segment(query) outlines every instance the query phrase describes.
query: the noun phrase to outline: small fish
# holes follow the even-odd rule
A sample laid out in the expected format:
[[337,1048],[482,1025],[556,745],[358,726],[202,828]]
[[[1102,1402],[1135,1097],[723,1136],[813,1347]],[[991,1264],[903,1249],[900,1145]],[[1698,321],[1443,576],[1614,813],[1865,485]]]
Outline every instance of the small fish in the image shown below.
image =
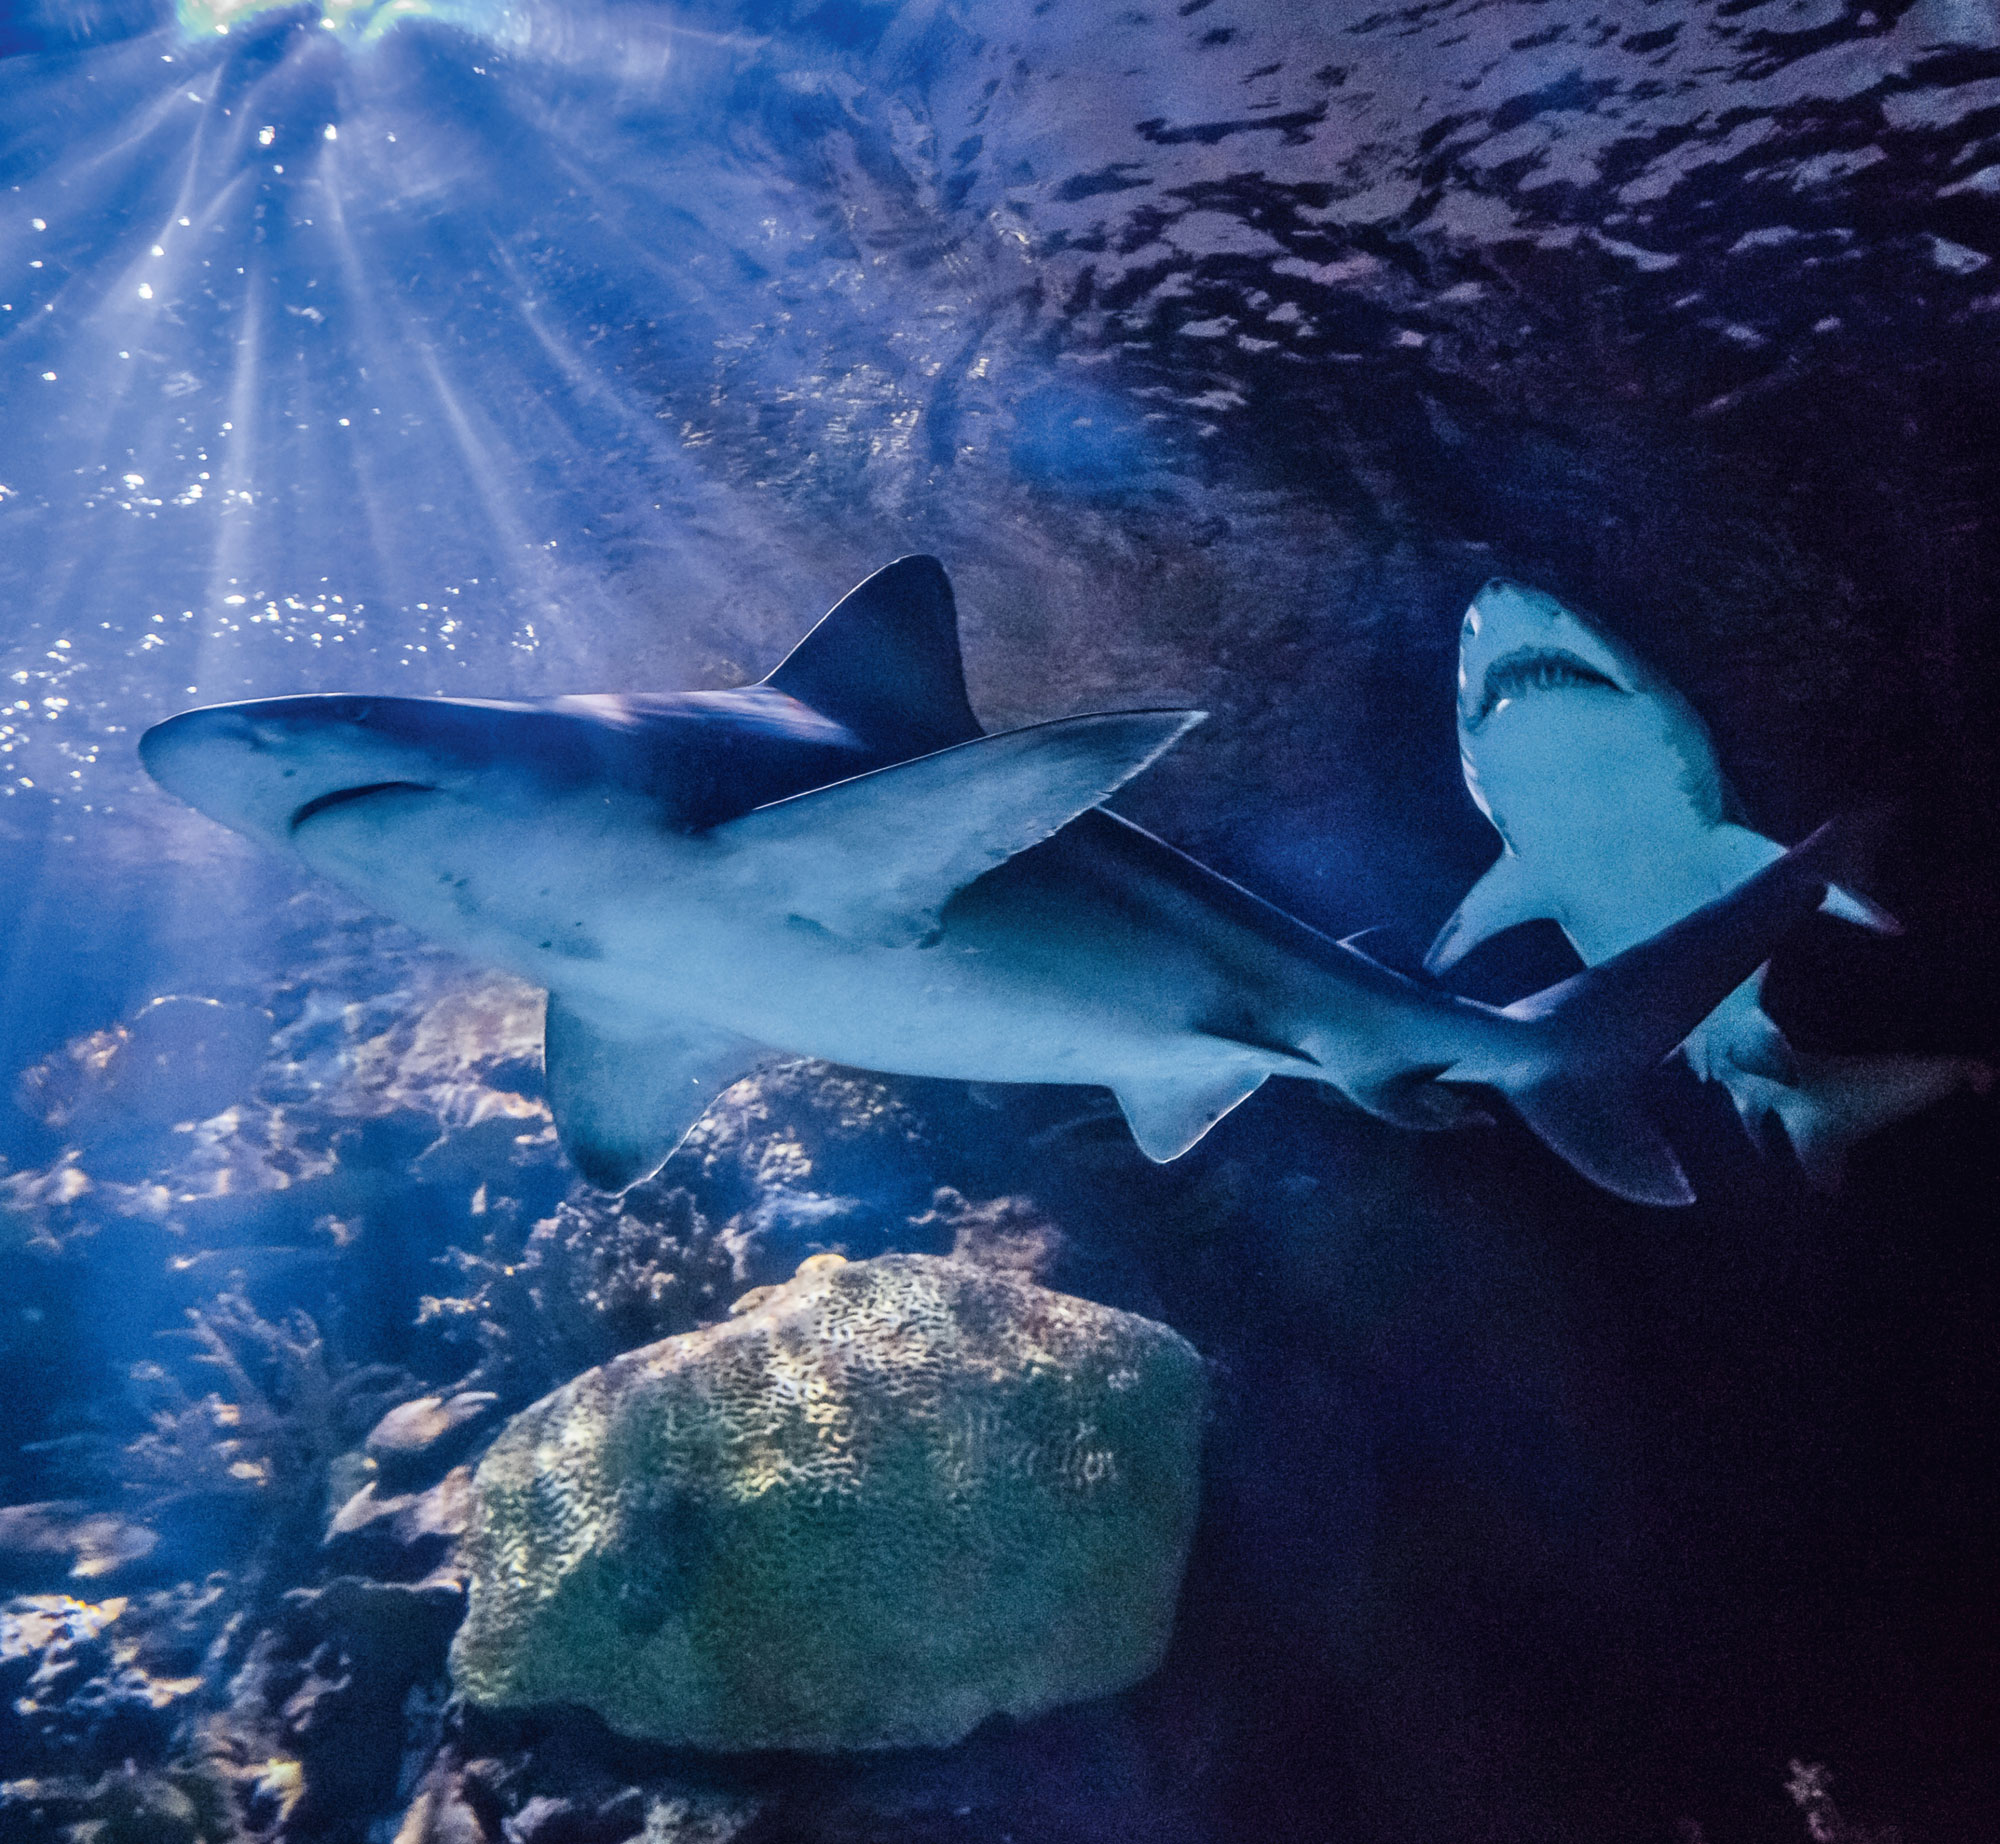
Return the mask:
[[[1548,594],[1496,579],[1475,596],[1461,628],[1457,712],[1462,771],[1473,799],[1501,836],[1503,852],[1440,931],[1424,966],[1441,974],[1482,941],[1520,923],[1545,917],[1558,923],[1587,964],[1597,966],[1744,883],[1783,856],[1784,847],[1744,826],[1703,722],[1686,700],[1610,635]],[[1968,1084],[1985,1090],[1992,1072],[1973,1058],[1946,1056],[1819,1056],[1796,1051],[1760,1006],[1761,967],[1691,1032],[1681,1048],[1697,1075],[1725,1086],[1754,1139],[1777,1120],[1810,1182],[1832,1188],[1851,1144]],[[1829,913],[1880,931],[1895,932],[1893,922],[1855,893],[1834,885],[1821,906]]]
[[656,1170],[720,1092],[778,1053],[921,1077],[1107,1086],[1144,1153],[1172,1160],[1274,1074],[1329,1084],[1382,1118],[1433,1129],[1484,1118],[1468,1087],[1497,1088],[1562,1157],[1630,1199],[1677,1204],[1692,1195],[1674,1156],[1635,1100],[1639,1081],[1822,898],[1833,843],[1818,837],[1666,935],[1558,988],[1499,1011],[1411,981],[1300,923],[1099,806],[1200,720],[1183,709],[1084,715],[986,736],[967,701],[950,583],[935,558],[907,557],[855,588],[761,685],[729,692],[561,697],[531,704],[329,694],[191,710],[146,732],[141,757],[159,783],[220,822],[281,848],[407,925],[548,988],[545,1062],[561,1143],[591,1183],[618,1189]]

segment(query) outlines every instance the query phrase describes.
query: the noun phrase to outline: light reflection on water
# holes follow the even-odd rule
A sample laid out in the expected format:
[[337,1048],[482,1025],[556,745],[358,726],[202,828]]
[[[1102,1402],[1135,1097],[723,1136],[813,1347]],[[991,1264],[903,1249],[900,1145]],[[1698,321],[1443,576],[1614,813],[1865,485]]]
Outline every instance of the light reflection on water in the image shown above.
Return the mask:
[[[438,19],[474,32],[488,31],[505,16],[506,9],[487,0],[314,0],[312,7],[323,27],[343,34],[359,43],[370,43],[399,24],[416,19]],[[178,12],[183,27],[190,34],[225,33],[260,14],[299,10],[300,0],[179,0]]]
[[[184,24],[22,71],[0,202],[0,410],[10,427],[0,595],[17,615],[0,647],[0,668],[30,705],[7,739],[5,786],[100,800],[139,786],[129,750],[100,744],[185,703],[340,686],[500,694],[745,676],[788,631],[744,645],[740,617],[708,612],[795,566],[798,537],[773,536],[774,502],[818,474],[908,476],[920,406],[987,289],[958,279],[949,294],[882,254],[901,240],[876,150],[817,197],[794,183],[796,167],[823,169],[829,122],[753,121],[732,148],[716,132],[757,44],[678,31],[653,12],[438,6],[188,7]],[[787,631],[826,589],[911,542],[846,530],[837,562],[779,601]],[[875,254],[854,247],[846,194],[865,195]],[[842,142],[870,141],[869,123],[833,121]]]

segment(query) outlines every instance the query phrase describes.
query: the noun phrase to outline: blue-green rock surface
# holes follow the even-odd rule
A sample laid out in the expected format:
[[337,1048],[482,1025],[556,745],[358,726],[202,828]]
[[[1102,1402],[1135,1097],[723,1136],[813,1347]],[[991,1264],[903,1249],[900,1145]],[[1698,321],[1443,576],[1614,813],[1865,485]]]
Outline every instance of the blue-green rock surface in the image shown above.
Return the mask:
[[1155,1322],[945,1258],[899,1255],[856,1263],[814,1256],[789,1283],[748,1296],[730,1321],[630,1352],[577,1378],[516,1417],[481,1462],[465,1556],[471,1574],[470,1608],[451,1655],[457,1689],[484,1707],[583,1704],[625,1733],[718,1751],[948,1746],[995,1712],[1020,1717],[1122,1689],[1148,1675],[1164,1656],[1197,1505],[1205,1376],[1192,1346]]

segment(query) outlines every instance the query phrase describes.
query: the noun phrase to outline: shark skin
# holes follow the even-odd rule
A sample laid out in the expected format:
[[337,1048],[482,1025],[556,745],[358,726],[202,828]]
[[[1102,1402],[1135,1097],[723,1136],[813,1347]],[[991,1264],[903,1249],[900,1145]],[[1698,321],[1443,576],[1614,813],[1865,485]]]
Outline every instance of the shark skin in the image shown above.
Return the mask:
[[[1480,942],[1530,919],[1554,919],[1588,965],[1600,964],[1734,889],[1781,857],[1785,848],[1745,826],[1702,720],[1684,698],[1610,634],[1543,592],[1496,578],[1475,596],[1461,627],[1456,714],[1466,788],[1502,839],[1502,853],[1439,933],[1424,965],[1442,974]],[[1993,1073],[1975,1059],[1944,1056],[1820,1056],[1795,1051],[1762,1008],[1760,967],[1691,1032],[1680,1049],[1699,1077],[1724,1085],[1753,1139],[1778,1122],[1810,1182],[1831,1189],[1852,1144],[1969,1084],[1984,1091]],[[1855,894],[1834,885],[1821,907],[1861,925],[1892,933],[1895,923]]]
[[1303,925],[1098,805],[1181,737],[1198,712],[1136,711],[1082,716],[986,736],[966,700],[950,584],[934,558],[892,563],[851,592],[762,684],[736,691],[556,698],[530,703],[335,695],[270,699],[183,712],[146,732],[139,751],[158,783],[224,825],[286,851],[376,908],[478,960],[548,988],[545,1055],[552,1108],[565,1149],[587,1180],[613,1190],[656,1171],[718,1094],[772,1056],[807,1056],[885,1072],[986,1082],[1093,1084],[1111,1088],[1146,1155],[1172,1160],[1275,1073],[1331,1085],[1382,1118],[1430,1129],[1485,1119],[1472,1089],[1497,1088],[1549,1144],[1594,1181],[1641,1202],[1688,1202],[1686,1178],[1637,1100],[1643,1077],[1824,895],[1833,845],[1819,836],[1656,940],[1504,1011],[1409,980]]

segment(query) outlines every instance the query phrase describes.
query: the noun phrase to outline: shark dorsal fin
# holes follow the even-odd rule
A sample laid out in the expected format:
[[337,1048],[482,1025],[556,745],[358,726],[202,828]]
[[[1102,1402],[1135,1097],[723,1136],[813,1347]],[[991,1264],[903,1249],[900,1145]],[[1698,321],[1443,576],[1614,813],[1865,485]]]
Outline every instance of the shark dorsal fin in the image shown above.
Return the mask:
[[955,604],[950,581],[937,558],[913,554],[872,574],[834,606],[764,682],[846,727],[870,747],[897,760],[934,752],[984,734],[968,700],[959,648]]

